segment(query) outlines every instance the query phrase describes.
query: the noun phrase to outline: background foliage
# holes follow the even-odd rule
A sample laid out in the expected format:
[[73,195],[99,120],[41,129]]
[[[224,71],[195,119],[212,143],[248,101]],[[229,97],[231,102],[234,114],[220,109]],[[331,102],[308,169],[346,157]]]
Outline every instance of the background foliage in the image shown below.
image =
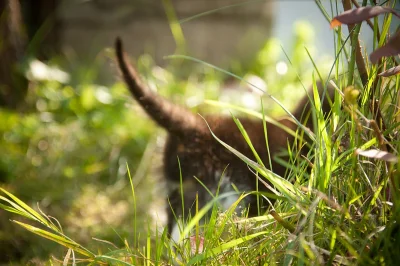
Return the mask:
[[[162,191],[164,186],[160,177],[160,156],[164,133],[156,127],[133,101],[122,83],[118,82],[107,87],[94,84],[90,81],[96,75],[95,70],[78,68],[71,74],[60,71],[55,64],[47,65],[28,58],[24,73],[31,81],[23,113],[0,108],[0,151],[0,177],[2,186],[33,206],[37,205],[46,213],[57,218],[66,232],[76,236],[78,242],[101,246],[100,242],[92,241],[91,237],[106,239],[118,245],[125,238],[132,237],[133,210],[126,165],[130,166],[137,193],[140,230],[145,235],[145,224],[154,218],[154,212],[147,210],[152,208],[161,213],[166,205]],[[178,80],[171,74],[180,66],[175,63],[165,69],[155,66],[150,55],[143,55],[137,62],[149,85],[174,101],[189,106],[193,111],[222,112],[221,108],[201,104],[204,99],[220,100],[258,110],[260,106],[258,96],[243,84],[229,80],[226,76],[212,69],[199,65],[193,72],[188,80]],[[285,57],[278,40],[272,39],[267,41],[251,70],[237,69],[237,73],[252,78],[259,76],[255,81],[289,106],[299,94],[305,93],[293,71],[279,75],[276,70],[277,63]],[[46,258],[50,253],[62,258],[64,250],[51,242],[29,234],[9,222],[10,216],[2,214],[0,218],[1,227],[0,242],[7,250],[2,259],[19,259]],[[309,65],[301,63],[308,56],[301,47],[312,44],[312,27],[302,22],[295,25],[294,46],[289,48],[289,54],[294,56],[292,67],[305,76],[310,73]],[[272,103],[266,107],[271,114],[283,112]],[[62,57],[50,61],[62,63]],[[105,61],[109,52],[103,54]]]

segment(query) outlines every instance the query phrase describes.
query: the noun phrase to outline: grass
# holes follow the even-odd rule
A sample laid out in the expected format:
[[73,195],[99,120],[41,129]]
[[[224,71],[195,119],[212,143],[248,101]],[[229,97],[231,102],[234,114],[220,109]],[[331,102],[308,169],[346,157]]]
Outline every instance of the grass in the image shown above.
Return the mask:
[[[268,180],[273,186],[276,200],[268,213],[252,218],[247,218],[235,212],[236,208],[248,194],[242,194],[229,210],[220,213],[215,202],[229,194],[214,195],[214,199],[201,209],[197,206],[193,217],[185,217],[181,243],[171,243],[166,231],[156,228],[152,235],[151,223],[144,224],[147,230],[139,230],[137,208],[139,204],[138,191],[128,170],[133,212],[133,233],[129,237],[121,236],[120,246],[106,240],[98,240],[103,248],[95,249],[85,247],[65,234],[59,222],[39,209],[35,210],[5,189],[1,189],[1,208],[24,218],[13,222],[31,232],[65,247],[65,257],[59,260],[63,265],[81,263],[92,265],[104,264],[117,265],[166,265],[170,264],[191,265],[235,265],[274,264],[292,265],[327,264],[394,265],[400,258],[397,249],[399,245],[400,233],[398,222],[400,217],[399,182],[399,164],[380,157],[359,155],[358,150],[378,149],[398,158],[399,142],[398,138],[399,116],[398,92],[400,76],[385,78],[376,76],[378,69],[389,68],[397,64],[396,58],[385,58],[377,67],[365,61],[368,73],[368,82],[364,83],[359,74],[355,52],[357,42],[343,40],[341,30],[332,32],[335,36],[336,60],[331,67],[332,75],[324,81],[333,83],[337,89],[330,116],[326,119],[321,112],[319,98],[313,98],[314,142],[305,161],[298,158],[296,145],[288,145],[289,163],[292,167],[285,177],[280,177],[264,167],[261,161],[253,162],[214,136],[224,146],[248,164],[250,169],[259,175],[260,180]],[[383,25],[374,20],[374,31],[381,29],[382,35],[374,34],[374,46],[381,46],[387,37],[387,31],[392,15],[385,15]],[[323,77],[317,63],[308,52],[304,51],[314,68],[313,87],[316,93],[316,80]],[[235,111],[251,113],[260,119],[269,119],[265,115],[268,111],[243,110],[240,106],[233,104]],[[251,142],[235,114],[233,118],[251,148]],[[80,108],[95,109],[95,104],[83,99]],[[242,77],[224,70],[213,68],[241,80]],[[227,105],[215,101],[210,103],[223,109]],[[293,76],[297,80],[296,66],[292,65]],[[305,133],[300,129],[292,134],[300,136]],[[261,189],[252,193],[264,196]],[[371,103],[376,104],[375,110],[369,107]],[[311,173],[306,171],[311,165]],[[265,107],[265,99],[261,99]],[[258,61],[257,68],[262,64]]]

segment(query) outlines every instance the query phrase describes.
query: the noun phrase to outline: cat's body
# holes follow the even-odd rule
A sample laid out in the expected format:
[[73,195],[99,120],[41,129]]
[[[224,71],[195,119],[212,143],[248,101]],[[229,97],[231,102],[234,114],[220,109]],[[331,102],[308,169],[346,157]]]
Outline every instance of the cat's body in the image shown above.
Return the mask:
[[[134,68],[130,65],[124,53],[121,42],[118,38],[116,45],[117,59],[124,79],[133,95],[149,116],[168,132],[168,136],[164,154],[164,175],[167,181],[175,184],[179,182],[182,174],[184,197],[184,215],[188,214],[198,193],[199,207],[204,206],[212,197],[194,177],[198,178],[212,193],[216,192],[220,181],[220,193],[233,191],[232,182],[241,192],[256,191],[257,178],[243,161],[224,147],[211,135],[210,130],[220,139],[252,160],[256,161],[253,153],[240,132],[232,117],[215,115],[202,117],[174,104],[149,90],[142,82]],[[286,168],[272,160],[272,166],[268,162],[268,153],[262,120],[255,120],[243,118],[239,120],[247,132],[255,149],[267,168],[272,169],[274,173],[284,177]],[[279,127],[267,122],[267,128],[269,147],[269,151],[271,158],[279,152],[285,149],[295,141],[294,137]],[[173,211],[168,206],[167,210],[168,216],[168,225],[170,232],[174,223],[174,212],[176,216],[182,215],[182,204],[180,192],[180,188],[176,188],[168,195]],[[246,198],[243,206],[249,207],[249,215],[257,215],[256,196]],[[303,110],[308,103],[308,96],[298,102],[298,107],[293,114],[300,122],[303,115]],[[297,124],[285,118],[277,121],[293,130],[297,130]],[[222,203],[226,209],[234,200],[228,200]],[[329,108],[328,101],[323,101],[323,108],[326,112]],[[300,153],[304,155],[308,151],[306,144]],[[265,185],[259,184],[259,190],[267,191]],[[312,126],[311,118],[306,124],[307,128]]]

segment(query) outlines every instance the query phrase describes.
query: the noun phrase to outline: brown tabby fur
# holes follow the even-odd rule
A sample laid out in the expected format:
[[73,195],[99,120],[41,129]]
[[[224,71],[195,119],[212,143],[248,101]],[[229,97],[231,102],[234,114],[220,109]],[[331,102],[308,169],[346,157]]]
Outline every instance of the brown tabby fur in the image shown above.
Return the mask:
[[[181,171],[183,181],[185,217],[187,216],[195,200],[196,193],[198,193],[200,207],[204,206],[211,198],[204,188],[195,180],[194,176],[200,180],[215,194],[222,174],[225,173],[221,183],[221,192],[229,190],[232,182],[241,192],[256,190],[256,176],[251,172],[246,164],[216,141],[211,134],[203,118],[182,107],[176,105],[150,90],[141,80],[137,72],[129,62],[123,50],[121,39],[117,39],[115,48],[118,62],[123,77],[131,93],[151,118],[168,132],[168,138],[165,146],[163,167],[166,182],[179,183]],[[208,115],[204,117],[213,133],[223,141],[249,158],[255,160],[253,153],[247,144],[232,118],[219,115]],[[281,176],[285,175],[286,168],[272,160],[272,165],[269,165],[264,131],[262,121],[244,118],[240,119],[249,136],[255,149],[267,168],[271,169],[277,174]],[[267,122],[269,149],[271,158],[295,141],[294,137],[275,125]],[[178,216],[182,214],[180,188],[171,192],[169,196],[172,208],[167,208],[169,233],[174,222],[173,212]],[[304,97],[298,104],[297,109],[292,113],[300,122],[302,117],[306,117],[310,110],[309,97]],[[249,207],[249,215],[257,215],[256,197],[247,197],[244,206]],[[276,121],[295,131],[298,127],[295,123],[285,117]],[[328,101],[323,100],[323,111],[328,112],[330,108]],[[308,151],[308,146],[304,145],[300,154],[306,155]],[[312,128],[312,119],[308,119],[306,127]],[[269,191],[260,182],[259,190]],[[331,98],[333,90],[329,89],[328,93]]]

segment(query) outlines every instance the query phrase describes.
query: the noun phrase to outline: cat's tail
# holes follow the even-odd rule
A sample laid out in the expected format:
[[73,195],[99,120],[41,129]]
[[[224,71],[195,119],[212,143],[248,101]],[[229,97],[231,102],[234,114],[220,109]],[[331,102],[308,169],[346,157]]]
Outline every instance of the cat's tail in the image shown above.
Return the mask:
[[175,104],[153,92],[143,83],[136,70],[130,63],[123,49],[123,45],[121,39],[117,37],[115,44],[115,48],[118,64],[124,80],[133,96],[151,118],[157,122],[160,126],[164,128],[169,132],[179,137],[192,136],[195,134],[207,134],[208,132],[206,125],[199,116],[182,107]]

